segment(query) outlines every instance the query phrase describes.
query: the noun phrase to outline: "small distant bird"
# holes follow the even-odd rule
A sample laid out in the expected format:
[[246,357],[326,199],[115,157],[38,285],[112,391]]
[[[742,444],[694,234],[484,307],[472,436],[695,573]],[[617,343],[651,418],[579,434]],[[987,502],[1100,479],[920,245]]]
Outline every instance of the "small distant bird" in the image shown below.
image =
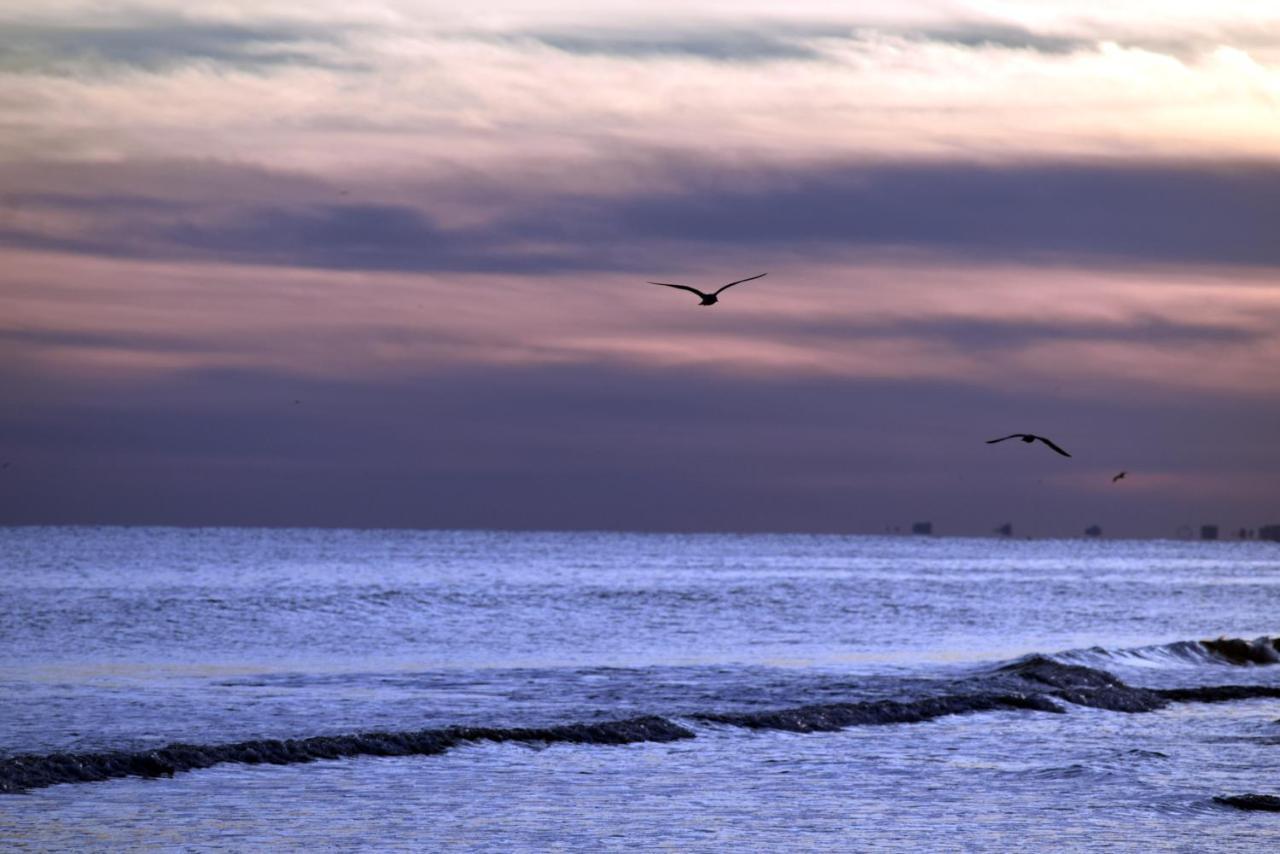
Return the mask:
[[1127,471],[1122,471],[1112,477],[1112,484],[1126,477]]
[[2,464],[0,464],[0,469],[7,469],[11,466],[11,462],[7,461]]
[[700,305],[705,306],[715,305],[718,301],[718,295],[723,291],[735,285],[760,278],[768,274],[766,272],[755,276],[732,282],[723,286],[717,290],[711,293],[705,293],[693,287],[679,284],[658,282],[648,282],[652,284],[666,286],[688,291],[698,296],[701,300]]
[[997,439],[987,440],[986,444],[991,444],[1005,441],[1014,438],[1018,438],[1025,443],[1031,443],[1038,440],[1059,454],[1068,457],[1072,456],[1048,438],[1031,434],[1016,433]]
[[298,405],[302,402],[300,400],[296,399],[292,401],[294,405]]

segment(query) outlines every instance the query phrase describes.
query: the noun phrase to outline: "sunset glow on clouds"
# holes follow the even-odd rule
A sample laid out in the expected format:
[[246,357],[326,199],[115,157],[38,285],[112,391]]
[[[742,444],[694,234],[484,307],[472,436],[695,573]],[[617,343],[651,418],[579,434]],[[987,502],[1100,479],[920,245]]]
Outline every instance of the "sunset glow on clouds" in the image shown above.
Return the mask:
[[[954,531],[984,531],[1008,516],[1029,533],[1073,533],[1095,521],[1119,533],[1167,534],[1190,520],[1254,527],[1280,514],[1280,369],[1280,11],[1257,3],[867,3],[608,3],[506,2],[463,13],[435,3],[48,4],[0,10],[0,383],[10,406],[0,418],[0,455],[20,461],[0,491],[0,522],[40,521],[877,530],[921,514]],[[1023,454],[993,454],[980,440],[1016,429],[1049,432],[1077,450],[1069,473]],[[648,279],[709,286],[767,270],[710,311]],[[1136,488],[1099,494],[1093,479],[1131,469]]]

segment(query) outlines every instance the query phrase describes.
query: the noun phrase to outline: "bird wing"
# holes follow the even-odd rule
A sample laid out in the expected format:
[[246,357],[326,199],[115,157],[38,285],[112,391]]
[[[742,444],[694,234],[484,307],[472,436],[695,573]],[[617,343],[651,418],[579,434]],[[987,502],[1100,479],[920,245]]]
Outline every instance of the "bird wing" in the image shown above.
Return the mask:
[[688,291],[702,297],[707,295],[694,287],[679,284],[656,282],[647,282],[652,284],[665,286]]
[[1071,455],[1053,442],[1045,437],[1037,436],[1036,438],[1061,455],[1068,457],[1071,457]]
[[764,273],[732,282],[725,285],[716,290],[714,293],[716,295],[734,285],[757,279],[765,276],[768,273]]
[[1001,438],[989,440],[985,442],[989,444],[1001,442],[1011,438],[1020,438],[1026,434],[1015,433]]

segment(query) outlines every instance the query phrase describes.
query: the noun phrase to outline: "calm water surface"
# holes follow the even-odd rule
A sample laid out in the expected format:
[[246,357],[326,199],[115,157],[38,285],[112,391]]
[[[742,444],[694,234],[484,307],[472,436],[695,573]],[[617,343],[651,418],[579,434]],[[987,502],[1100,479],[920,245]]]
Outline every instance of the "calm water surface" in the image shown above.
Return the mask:
[[[142,757],[177,741],[203,748],[282,738],[328,745],[327,736],[485,728],[499,739],[462,739],[430,755],[377,756],[361,745],[347,758],[288,764],[249,764],[255,747],[207,767],[166,776],[32,786],[0,797],[0,846],[42,850],[301,847],[440,850],[582,849],[1005,850],[1015,845],[1119,850],[1270,851],[1280,847],[1280,814],[1238,810],[1214,801],[1215,795],[1280,794],[1280,677],[1273,643],[1220,647],[1196,642],[1223,636],[1248,640],[1280,634],[1280,545],[1263,543],[1102,542],[852,537],[199,529],[0,528],[0,769],[57,769],[61,753]],[[598,725],[636,719],[647,740],[655,718],[687,737],[612,744]],[[520,730],[586,723],[570,741]]]

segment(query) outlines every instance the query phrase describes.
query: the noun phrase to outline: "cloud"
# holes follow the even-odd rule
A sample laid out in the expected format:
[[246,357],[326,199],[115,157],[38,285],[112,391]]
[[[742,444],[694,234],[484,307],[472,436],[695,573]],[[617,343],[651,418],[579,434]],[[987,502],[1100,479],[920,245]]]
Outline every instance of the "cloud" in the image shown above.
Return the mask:
[[[1138,316],[1102,322],[1067,316],[1053,318],[953,316],[878,317],[871,319],[850,318],[803,321],[776,319],[760,323],[758,331],[767,334],[802,337],[816,342],[825,339],[918,339],[969,354],[980,353],[1000,356],[1049,344],[1119,344],[1136,348],[1210,348],[1220,355],[1226,347],[1246,347],[1280,335],[1280,330],[1266,330],[1245,325]],[[754,325],[747,322],[745,332]]]
[[1273,14],[1251,27],[1248,17],[1195,17],[1142,27],[1130,16],[1099,8],[1091,20],[1063,5],[1037,13],[1020,6],[978,16],[942,6],[896,12],[885,4],[845,18],[820,8],[719,8],[587,10],[543,3],[487,14],[430,10],[411,4],[372,5],[355,10],[274,3],[264,10],[233,3],[171,11],[112,6],[8,20],[7,59],[0,63],[0,159],[15,162],[52,156],[101,160],[172,156],[227,158],[330,175],[335,169],[385,173],[550,163],[589,172],[620,152],[662,148],[728,159],[761,158],[790,162],[862,157],[944,156],[974,158],[1083,155],[1270,157],[1272,131],[1265,106],[1280,97]]
[[[804,38],[794,33],[748,29],[674,28],[667,30],[573,30],[523,33],[507,36],[503,39],[517,44],[532,42],[572,54],[636,59],[642,58],[683,57],[718,62],[766,62],[822,59],[821,51],[804,43]],[[847,28],[833,28],[819,33],[824,35],[847,34]]]
[[[856,250],[914,250],[986,263],[1053,259],[1086,265],[1122,262],[1280,267],[1280,247],[1271,228],[1280,218],[1280,165],[1252,162],[1024,162],[1008,164],[915,161],[740,167],[684,157],[652,162],[653,191],[628,186],[619,192],[565,193],[543,184],[497,190],[491,183],[474,189],[493,213],[477,221],[445,227],[437,223],[467,197],[470,178],[422,184],[417,202],[337,201],[330,187],[323,202],[314,186],[275,182],[290,198],[237,205],[214,187],[236,170],[224,165],[199,178],[203,166],[195,163],[188,183],[206,182],[217,203],[208,207],[188,188],[186,198],[165,200],[162,186],[131,196],[117,189],[104,196],[31,192],[9,200],[48,215],[0,225],[0,242],[10,246],[120,255],[222,260],[341,269],[459,271],[639,270],[655,248],[662,248],[668,268],[705,251],[799,252],[834,258]],[[73,227],[59,227],[58,211],[74,211]],[[434,212],[432,199],[449,199]]]
[[1049,54],[1065,54],[1079,51],[1096,49],[1102,39],[1049,33],[1038,33],[1028,28],[1000,22],[962,22],[947,25],[914,29],[905,28],[898,30],[888,29],[889,33],[911,40],[958,45],[971,48],[997,48],[1028,51]]
[[[178,352],[208,352],[213,348],[209,342],[198,342],[190,337],[176,334],[164,335],[148,334],[144,335],[85,330],[74,330],[39,328],[0,328],[0,348],[10,344],[29,351],[42,348],[102,350],[122,350],[169,353]],[[229,351],[234,346],[229,341],[222,346]]]
[[156,236],[161,246],[173,256],[331,269],[369,270],[544,273],[620,267],[638,269],[638,264],[610,246],[580,244],[571,240],[545,241],[537,228],[499,223],[451,229],[442,228],[415,206],[388,204],[331,204],[294,208],[260,208],[238,211],[232,216],[162,229]]
[[[157,73],[188,64],[208,63],[233,68],[266,70],[279,65],[302,65],[356,71],[373,69],[379,47],[391,36],[410,37],[423,44],[468,42],[504,46],[516,52],[539,45],[573,55],[634,60],[690,59],[735,63],[825,60],[830,42],[894,39],[978,50],[1018,50],[1052,55],[1097,49],[1103,41],[1190,57],[1225,42],[1210,35],[1198,44],[1181,34],[1143,39],[1124,27],[1043,25],[1040,29],[996,17],[900,16],[874,13],[823,17],[742,15],[727,19],[694,14],[682,16],[645,16],[623,22],[567,25],[544,13],[544,27],[524,27],[519,23],[468,29],[450,21],[412,14],[351,16],[318,8],[311,14],[286,14],[281,7],[235,14],[194,6],[178,17],[165,8],[96,10],[95,25],[85,25],[83,16],[47,14],[0,22],[0,72],[65,74],[132,69]],[[1252,31],[1244,30],[1225,40],[1253,46],[1267,43]]]
[[548,235],[606,233],[693,243],[863,247],[918,247],[989,259],[1050,255],[1169,262],[1229,263],[1268,266],[1280,265],[1280,244],[1271,239],[1270,224],[1280,220],[1280,167],[1271,164],[1117,163],[1025,163],[1000,166],[952,161],[833,165],[788,170],[734,171],[691,164],[683,169],[682,191],[579,202],[575,217],[541,216]]
[[133,69],[155,72],[195,63],[210,63],[244,69],[262,69],[280,65],[309,65],[340,67],[349,63],[336,62],[332,48],[344,39],[341,32],[312,27],[264,23],[242,24],[169,18],[156,18],[135,22],[122,21],[93,27],[67,21],[57,25],[26,23],[0,23],[0,73],[81,74],[89,72]]
[[1099,41],[1095,39],[1036,33],[1026,28],[997,22],[960,22],[928,28],[879,24],[854,17],[846,20],[795,22],[763,20],[735,24],[681,23],[530,31],[476,32],[471,37],[512,47],[541,45],[573,55],[651,61],[691,59],[727,63],[818,62],[830,60],[832,46],[890,39],[974,49],[997,49],[1029,51],[1051,55],[1098,49]]
[[[969,258],[801,252],[748,244],[728,248],[633,243],[630,262],[647,270],[532,269],[533,256],[513,270],[394,270],[395,254],[418,236],[396,236],[390,250],[352,238],[333,238],[332,252],[274,237],[265,247],[312,255],[290,265],[251,242],[253,265],[236,244],[187,250],[187,258],[107,258],[90,254],[6,253],[7,280],[0,309],[14,335],[0,340],[6,358],[37,364],[57,376],[152,377],[177,370],[254,367],[304,375],[375,379],[475,365],[593,364],[691,370],[736,377],[837,377],[951,381],[1034,390],[1051,383],[1066,397],[1102,394],[1276,395],[1276,375],[1267,369],[1280,354],[1280,324],[1270,272],[1255,269],[994,264]],[[770,277],[738,287],[715,310],[697,309],[690,295],[645,285],[653,277],[705,286],[728,280],[730,270],[743,275],[768,270]],[[480,244],[461,242],[430,262],[464,261]],[[257,231],[232,233],[234,240],[256,240]],[[583,257],[599,263],[588,240]],[[367,269],[370,254],[382,268]]]
[[462,265],[485,270],[500,262],[465,236],[456,239],[434,225],[427,217],[406,205],[332,204],[293,208],[266,208],[243,210],[221,221],[183,224],[164,229],[163,238],[177,246],[189,248],[210,257],[238,258],[251,263],[276,263],[344,269],[452,269]]

